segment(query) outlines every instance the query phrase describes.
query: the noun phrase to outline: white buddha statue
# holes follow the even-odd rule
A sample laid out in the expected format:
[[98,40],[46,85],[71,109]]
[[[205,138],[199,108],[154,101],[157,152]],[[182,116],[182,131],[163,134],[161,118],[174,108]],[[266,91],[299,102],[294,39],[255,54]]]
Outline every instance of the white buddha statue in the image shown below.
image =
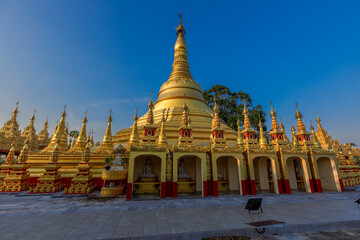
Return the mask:
[[187,170],[185,166],[185,163],[183,157],[182,159],[181,157],[179,166],[178,171],[178,179],[181,180],[189,180],[191,179],[190,175],[187,174]]
[[140,176],[140,181],[155,181],[156,179],[156,175],[154,173],[154,168],[152,164],[151,159],[149,156],[146,160],[143,170],[143,172]]

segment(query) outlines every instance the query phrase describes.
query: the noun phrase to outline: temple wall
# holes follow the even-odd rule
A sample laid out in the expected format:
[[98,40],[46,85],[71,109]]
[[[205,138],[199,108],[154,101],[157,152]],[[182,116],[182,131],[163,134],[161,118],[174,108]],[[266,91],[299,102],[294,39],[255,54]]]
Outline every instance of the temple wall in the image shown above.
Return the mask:
[[337,190],[333,174],[333,168],[332,168],[330,160],[328,159],[320,158],[322,159],[317,160],[317,164],[323,190],[328,190],[335,191]]
[[260,189],[263,190],[269,190],[269,183],[267,169],[267,160],[262,158],[258,158],[254,160],[255,179],[259,181],[260,181]]
[[288,175],[288,176],[290,184],[290,188],[292,189],[296,189],[298,188],[297,185],[297,181],[295,172],[295,168],[294,163],[292,158],[290,158],[289,160],[288,158],[286,165],[287,163]]
[[238,170],[237,161],[236,159],[232,157],[228,157],[227,160],[228,171],[229,175],[229,190],[240,190],[239,185],[239,181]]

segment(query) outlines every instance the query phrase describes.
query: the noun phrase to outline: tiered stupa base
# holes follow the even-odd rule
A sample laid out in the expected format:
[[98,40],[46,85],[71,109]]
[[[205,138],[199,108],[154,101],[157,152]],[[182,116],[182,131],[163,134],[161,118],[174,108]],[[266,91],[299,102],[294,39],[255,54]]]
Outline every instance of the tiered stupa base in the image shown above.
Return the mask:
[[7,163],[5,163],[1,165],[0,168],[0,186],[2,186],[4,182],[4,180],[9,173],[11,168],[11,165]]
[[90,167],[88,163],[80,163],[78,167],[79,172],[73,177],[72,182],[70,187],[64,189],[64,194],[89,194],[95,190],[96,186],[92,181],[92,177],[89,171]]
[[34,188],[30,187],[29,192],[30,193],[52,193],[57,192],[61,190],[61,177],[58,171],[59,167],[56,163],[50,163],[45,166],[46,171],[43,175],[38,178],[36,186]]
[[0,188],[0,192],[17,192],[24,191],[29,189],[29,181],[30,177],[27,171],[29,165],[25,164],[14,164],[10,167],[11,169],[9,173],[5,178],[3,183]]

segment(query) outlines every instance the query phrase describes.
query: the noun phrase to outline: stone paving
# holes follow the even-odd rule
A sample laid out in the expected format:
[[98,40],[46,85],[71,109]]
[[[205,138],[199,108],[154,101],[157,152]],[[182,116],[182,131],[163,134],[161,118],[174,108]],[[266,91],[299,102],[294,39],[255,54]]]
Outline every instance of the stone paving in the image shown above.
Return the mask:
[[0,231],[0,239],[123,239],[201,239],[202,237],[239,234],[251,236],[253,232],[252,228],[247,224],[250,220],[248,212],[243,208],[249,198],[262,197],[264,213],[261,219],[282,221],[286,224],[266,229],[267,234],[279,234],[284,235],[299,232],[306,232],[352,228],[360,227],[360,210],[353,201],[360,198],[360,192],[351,192],[339,193],[331,192],[318,194],[298,193],[289,195],[285,194],[280,195],[268,194],[253,196],[246,196],[230,195],[204,198],[198,197],[193,197],[173,199],[135,199],[127,202],[123,197],[115,198],[100,198],[99,193],[95,192],[88,197],[65,197],[60,194],[36,195],[31,195],[23,193],[11,194],[0,194],[0,214],[1,218]]

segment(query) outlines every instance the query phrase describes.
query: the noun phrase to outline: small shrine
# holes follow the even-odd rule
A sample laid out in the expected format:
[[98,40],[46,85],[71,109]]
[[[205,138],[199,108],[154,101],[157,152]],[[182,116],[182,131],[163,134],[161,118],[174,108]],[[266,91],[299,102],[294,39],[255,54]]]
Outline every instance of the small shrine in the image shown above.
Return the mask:
[[185,161],[182,157],[179,162],[178,175],[178,189],[177,189],[179,193],[192,193],[196,191],[195,186],[196,182],[192,180],[190,175],[188,174],[187,169],[185,165]]
[[70,187],[64,189],[64,194],[89,194],[93,191],[94,191],[96,187],[93,183],[91,174],[89,170],[90,170],[91,166],[89,162],[90,160],[90,143],[88,142],[86,146],[82,156],[82,160],[77,167],[78,171],[78,173],[72,178]]
[[[3,184],[0,188],[0,192],[18,192],[27,190],[29,187],[29,182],[30,176],[27,170],[29,166],[26,162],[28,158],[28,153],[29,151],[27,143],[28,143],[28,140],[26,140],[24,145],[19,155],[14,164],[10,165],[10,170],[8,174],[6,176],[4,180]],[[10,162],[14,158],[13,155],[9,157],[8,161]]]
[[121,161],[121,156],[119,152],[120,151],[114,150],[115,153],[117,153],[115,160],[111,165],[112,165],[109,170],[103,170],[102,174],[103,186],[101,189],[101,196],[110,197],[117,196],[123,194],[126,185],[127,173],[128,173],[126,169],[125,170],[123,164]]
[[138,194],[145,193],[159,193],[159,191],[156,187],[161,183],[157,181],[159,180],[158,179],[154,172],[154,167],[152,163],[151,157],[147,157],[144,165],[142,175],[141,173],[138,179],[138,181],[133,184],[138,186],[138,189],[134,192]]
[[29,189],[29,193],[52,193],[57,192],[61,190],[61,176],[59,172],[59,167],[57,163],[59,156],[60,151],[59,149],[60,147],[58,143],[55,146],[55,148],[50,157],[50,162],[46,165],[45,166],[45,172],[38,178],[37,183],[35,187],[30,187]]
[[11,148],[6,158],[5,159],[4,163],[1,165],[0,166],[0,189],[4,182],[4,180],[9,173],[12,166],[15,160],[15,142],[13,142],[11,146]]

